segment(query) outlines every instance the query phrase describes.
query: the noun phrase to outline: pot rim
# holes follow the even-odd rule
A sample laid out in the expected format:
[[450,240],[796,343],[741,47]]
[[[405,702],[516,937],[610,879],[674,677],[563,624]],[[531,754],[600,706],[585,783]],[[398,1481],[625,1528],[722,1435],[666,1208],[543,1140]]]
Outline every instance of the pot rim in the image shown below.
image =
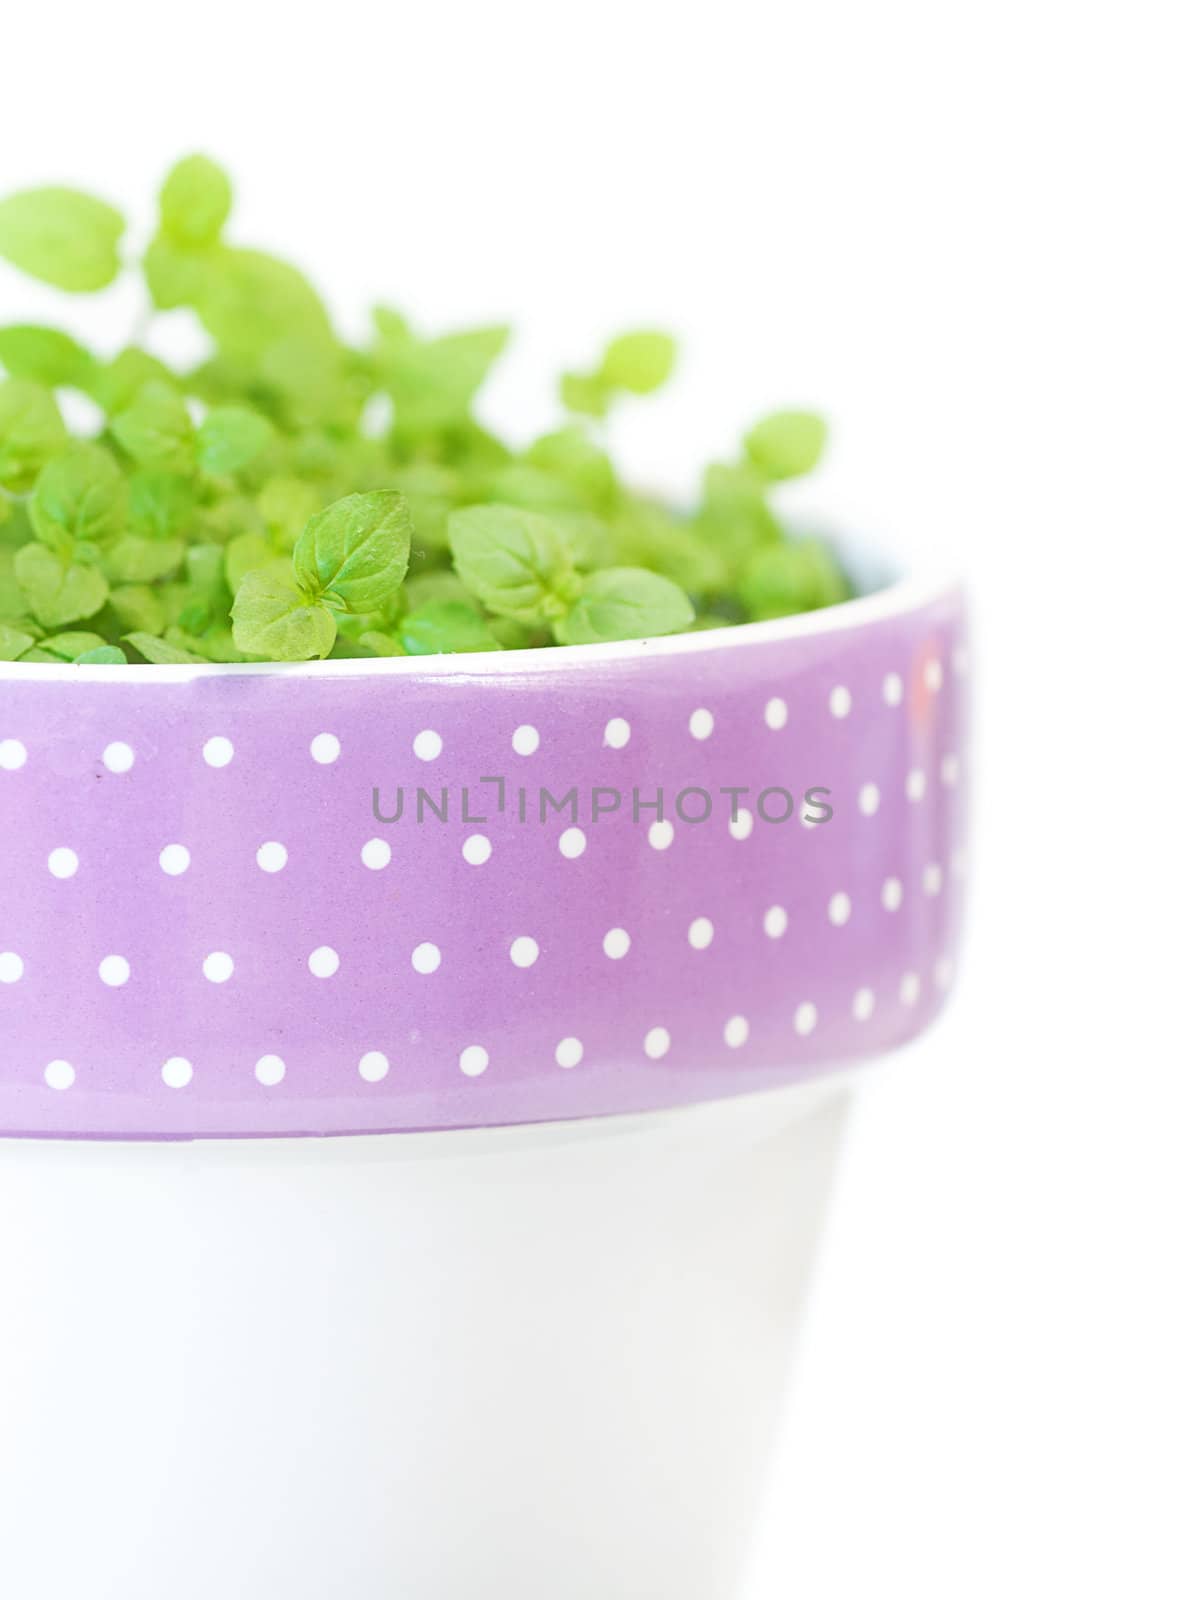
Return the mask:
[[902,576],[866,594],[813,611],[701,631],[596,644],[535,647],[521,650],[417,656],[333,659],[298,662],[94,665],[0,662],[0,681],[44,682],[169,683],[232,675],[313,677],[414,675],[423,677],[462,676],[483,679],[502,674],[576,669],[619,662],[659,660],[678,655],[773,643],[870,625],[918,608],[958,589],[962,581],[956,572],[926,569]]

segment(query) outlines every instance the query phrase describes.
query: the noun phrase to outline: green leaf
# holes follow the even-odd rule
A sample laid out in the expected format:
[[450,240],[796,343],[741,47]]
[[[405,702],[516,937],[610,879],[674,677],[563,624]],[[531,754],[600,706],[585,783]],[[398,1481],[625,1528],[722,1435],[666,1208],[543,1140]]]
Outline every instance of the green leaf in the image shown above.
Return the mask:
[[96,648],[85,652],[75,658],[76,664],[81,665],[128,665],[127,658],[122,650],[117,646],[104,644]]
[[73,189],[52,186],[17,193],[0,202],[0,255],[33,277],[69,292],[90,292],[105,288],[119,272],[118,244],[125,228],[122,216],[105,202]]
[[633,331],[617,337],[607,346],[597,376],[604,385],[639,395],[649,394],[664,385],[671,375],[676,361],[677,349],[675,340],[667,334],[653,331]]
[[769,480],[783,480],[809,473],[820,459],[825,444],[827,431],[825,421],[815,414],[801,411],[781,411],[764,418],[745,436],[744,447],[749,460]]
[[639,499],[628,499],[614,525],[614,540],[617,564],[648,567],[675,581],[689,593],[704,598],[712,597],[727,589],[730,581],[729,551],[725,542],[704,538],[694,525],[659,505]]
[[837,562],[827,547],[818,539],[808,538],[761,551],[750,562],[738,587],[739,596],[751,619],[761,620],[817,609],[851,598],[851,589]]
[[449,538],[455,567],[463,583],[488,609],[517,621],[536,623],[564,615],[580,587],[565,544],[549,518],[510,506],[474,506],[453,512],[449,518]]
[[616,474],[609,455],[593,441],[583,425],[573,424],[540,437],[529,447],[525,458],[527,463],[567,484],[588,506],[604,512],[613,504],[617,491]]
[[684,591],[671,581],[655,573],[636,568],[609,568],[587,576],[581,593],[565,617],[555,625],[554,633],[561,644],[582,644],[656,636],[683,631],[694,622],[694,610]]
[[131,346],[123,350],[111,362],[93,369],[87,390],[110,417],[132,405],[141,389],[154,382],[178,388],[177,380],[164,364],[139,347]]
[[22,656],[35,642],[33,636],[6,623],[0,622],[0,661],[11,662]]
[[313,485],[297,477],[271,477],[262,487],[257,496],[257,507],[269,533],[282,548],[292,548],[303,528],[320,508],[320,494]]
[[110,579],[119,584],[149,584],[166,577],[176,571],[184,560],[186,546],[181,538],[152,538],[129,532],[119,537],[104,553],[104,567]]
[[225,354],[254,363],[266,349],[288,335],[300,332],[314,338],[332,339],[331,325],[318,295],[300,272],[284,262],[260,252],[218,246],[213,254],[202,297],[196,306],[202,322]]
[[156,635],[162,632],[166,624],[166,612],[160,593],[148,584],[126,584],[115,587],[110,591],[108,603],[121,629]]
[[386,384],[395,404],[393,431],[398,437],[407,438],[454,426],[468,419],[475,396],[507,342],[510,330],[504,326],[490,326],[445,335],[425,342],[411,338],[387,341],[380,359]]
[[412,518],[404,497],[392,490],[344,496],[309,521],[294,550],[295,573],[300,587],[311,598],[333,594],[350,612],[368,612],[380,607],[401,584],[407,569],[411,548]]
[[129,494],[126,483],[110,453],[96,445],[80,442],[69,445],[66,451],[43,467],[35,483],[29,507],[34,530],[40,541],[60,553],[70,554],[78,540],[103,546],[123,531],[127,523]]
[[180,160],[167,175],[160,194],[159,205],[163,232],[178,244],[191,248],[209,246],[218,240],[232,207],[232,186],[226,173],[206,156],[195,154]]
[[695,522],[697,532],[716,546],[726,559],[734,563],[745,558],[762,545],[781,543],[783,536],[781,525],[769,507],[759,474],[751,467],[714,464],[707,469],[704,479],[704,498]]
[[142,269],[153,305],[160,310],[199,305],[203,299],[214,271],[219,269],[214,250],[186,247],[164,233],[160,233],[149,243],[142,261]]
[[195,431],[185,403],[177,391],[166,384],[153,381],[141,387],[131,405],[112,419],[112,432],[121,446],[134,461],[144,466],[176,471],[189,465],[194,458]]
[[269,442],[273,431],[268,421],[248,408],[230,406],[213,408],[200,425],[197,435],[197,455],[200,467],[207,473],[225,476],[235,474],[257,457]]
[[400,623],[398,636],[405,652],[414,656],[453,652],[473,652],[492,651],[499,648],[496,640],[477,611],[471,606],[457,601],[446,600],[431,602],[407,614]]
[[405,654],[403,647],[397,640],[378,630],[367,630],[361,634],[358,643],[377,657],[397,657]]
[[134,473],[129,480],[129,517],[132,530],[144,538],[166,540],[189,531],[195,512],[195,490],[190,478],[172,472],[151,470]]
[[224,572],[230,592],[236,593],[243,579],[249,572],[278,564],[286,571],[292,571],[291,564],[278,551],[265,535],[253,531],[236,536],[229,542],[224,551]]
[[55,634],[39,641],[39,649],[66,662],[73,662],[82,654],[102,647],[105,643],[104,639],[98,634],[88,631],[75,630]]
[[299,661],[328,655],[336,640],[336,621],[321,601],[311,599],[302,594],[292,581],[269,571],[257,571],[248,573],[239,587],[232,610],[234,639],[238,648],[251,654],[281,661]]
[[0,329],[0,363],[12,377],[28,379],[51,388],[70,386],[85,389],[93,378],[95,359],[71,336],[52,328],[29,324],[15,324]]
[[481,611],[477,603],[455,572],[444,570],[436,570],[417,576],[409,577],[405,583],[402,594],[410,611],[435,601],[451,601],[469,605],[481,616]]
[[183,664],[201,664],[203,658],[170,644],[163,639],[145,631],[134,631],[123,636],[149,663],[166,665]]
[[598,419],[605,418],[613,397],[612,389],[600,377],[578,373],[566,373],[560,379],[559,390],[562,403],[567,409],[576,413]]
[[18,551],[15,558],[15,572],[33,615],[45,628],[60,628],[72,622],[90,617],[100,610],[107,598],[108,586],[102,573],[94,566],[65,563],[41,543],[29,543]]
[[15,493],[23,493],[30,489],[42,467],[65,447],[67,436],[66,429],[52,393],[47,388],[23,379],[11,379],[0,383],[0,487]]

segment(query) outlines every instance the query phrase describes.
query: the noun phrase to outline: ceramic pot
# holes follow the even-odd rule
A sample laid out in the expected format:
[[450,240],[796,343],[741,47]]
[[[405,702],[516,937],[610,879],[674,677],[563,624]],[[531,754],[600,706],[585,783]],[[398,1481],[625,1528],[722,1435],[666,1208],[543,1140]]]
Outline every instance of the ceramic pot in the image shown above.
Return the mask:
[[856,1066],[915,1037],[941,1006],[955,959],[963,859],[966,640],[958,589],[908,578],[823,613],[666,640],[486,656],[254,667],[0,668],[0,1589],[24,1600],[325,1600],[334,1592],[360,1600],[732,1600]]

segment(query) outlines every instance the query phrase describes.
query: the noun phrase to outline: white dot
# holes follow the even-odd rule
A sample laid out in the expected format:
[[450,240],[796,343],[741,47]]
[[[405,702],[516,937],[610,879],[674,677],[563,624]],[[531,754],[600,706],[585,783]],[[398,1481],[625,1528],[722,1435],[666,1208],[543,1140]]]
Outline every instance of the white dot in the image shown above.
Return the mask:
[[103,752],[102,758],[104,766],[112,773],[119,774],[129,771],[134,763],[135,757],[133,749],[126,743],[121,741],[116,741],[109,744]]
[[232,743],[226,736],[214,736],[206,741],[203,747],[203,758],[208,765],[215,768],[221,768],[227,766],[233,757],[234,747]]
[[931,862],[924,867],[923,876],[923,884],[924,892],[929,896],[934,897],[938,895],[942,889],[943,877],[942,868],[939,863]]
[[852,1012],[855,1019],[862,1022],[866,1021],[872,1016],[875,1006],[875,997],[873,991],[866,987],[862,987],[855,992],[852,1003]]
[[12,984],[20,980],[24,971],[24,964],[22,958],[13,951],[0,952],[0,983]]
[[747,1019],[741,1015],[736,1015],[729,1019],[724,1028],[724,1038],[727,1045],[733,1048],[738,1048],[744,1044],[748,1037],[749,1031],[749,1025]]
[[540,736],[538,731],[534,726],[525,724],[517,727],[512,737],[512,746],[514,751],[521,756],[530,756],[539,748]]
[[926,790],[926,778],[923,769],[915,768],[908,773],[905,786],[907,798],[913,802],[919,802],[923,797]]
[[631,941],[630,936],[626,930],[617,927],[610,930],[605,934],[602,942],[604,953],[611,959],[615,960],[622,959],[629,952]]
[[778,731],[785,727],[788,717],[788,707],[786,701],[780,697],[773,697],[766,704],[764,718],[767,726],[774,731]]
[[666,1054],[670,1047],[670,1035],[664,1027],[658,1026],[649,1030],[644,1039],[644,1049],[649,1058],[656,1060],[660,1059]]
[[111,987],[120,987],[127,983],[131,971],[129,963],[125,957],[116,954],[106,956],[99,964],[98,973],[102,982]]
[[578,1065],[583,1057],[583,1046],[580,1040],[574,1037],[568,1037],[561,1040],[556,1047],[555,1058],[558,1065],[563,1068],[570,1069]]
[[327,946],[323,946],[313,950],[308,959],[308,967],[313,976],[320,978],[328,978],[335,974],[339,968],[340,962],[339,956],[335,950]]
[[417,758],[425,762],[434,760],[441,754],[443,747],[443,741],[439,733],[431,729],[425,729],[418,733],[413,740],[412,749]]
[[883,699],[888,706],[895,707],[901,703],[903,696],[903,679],[897,672],[890,672],[884,678],[882,688]]
[[159,856],[159,864],[163,872],[171,876],[177,876],[187,871],[191,861],[190,853],[186,846],[176,843],[164,846]]
[[388,866],[392,858],[392,848],[387,841],[377,837],[371,839],[364,844],[360,852],[360,858],[364,866],[371,870],[382,870]]
[[261,845],[256,854],[257,865],[264,871],[268,873],[275,873],[281,870],[286,864],[288,857],[288,853],[284,845],[276,841],[268,841]]
[[714,716],[707,708],[698,708],[692,714],[689,720],[689,731],[696,740],[703,741],[710,737],[714,728]]
[[842,926],[847,923],[851,914],[851,902],[847,893],[841,891],[834,893],[829,902],[828,911],[829,918],[833,925]]
[[729,823],[729,831],[732,838],[738,841],[746,840],[752,832],[754,823],[754,817],[752,811],[745,807],[739,807]]
[[616,717],[607,722],[604,734],[604,745],[614,749],[620,749],[627,745],[631,731],[629,723],[623,717]]
[[386,1076],[389,1070],[389,1060],[384,1053],[377,1051],[369,1051],[361,1057],[358,1066],[359,1074],[365,1082],[376,1083],[382,1081]]
[[462,848],[462,854],[466,862],[471,865],[482,865],[488,861],[492,853],[492,843],[487,837],[480,834],[475,834],[468,837],[464,842]]
[[697,917],[690,925],[688,931],[688,943],[696,950],[704,950],[708,948],[713,940],[714,932],[713,924],[708,917]]
[[203,973],[208,980],[214,983],[224,983],[232,976],[234,965],[232,957],[227,952],[214,952],[206,956],[203,962]]
[[338,759],[341,749],[340,740],[333,734],[325,732],[317,735],[312,739],[310,746],[310,754],[317,763],[324,765],[332,764]]
[[58,847],[52,850],[47,860],[47,866],[52,875],[59,879],[67,879],[75,875],[79,866],[79,858],[73,850],[67,847]]
[[795,1031],[801,1036],[808,1036],[813,1030],[817,1021],[817,1010],[812,1002],[803,1002],[797,1008],[794,1014],[793,1023]]
[[191,1062],[185,1058],[176,1056],[168,1059],[161,1068],[161,1076],[164,1083],[169,1087],[177,1089],[185,1087],[189,1084],[193,1076],[193,1068]]
[[850,691],[842,684],[833,688],[829,698],[829,707],[832,715],[840,719],[845,718],[851,710],[852,700]]
[[925,662],[923,673],[924,683],[929,692],[936,693],[941,689],[943,682],[943,669],[941,661],[936,657],[931,657]]
[[935,964],[934,973],[935,982],[941,990],[946,990],[952,982],[954,967],[952,960],[946,956],[939,959]]
[[563,832],[559,840],[559,851],[566,859],[575,859],[581,856],[586,848],[586,836],[582,829],[575,827],[571,827]]
[[411,960],[413,968],[420,974],[427,975],[436,971],[441,963],[441,951],[433,942],[423,942],[412,951]]
[[44,1070],[44,1080],[49,1087],[56,1090],[65,1090],[71,1087],[75,1081],[76,1076],[74,1067],[66,1060],[59,1059],[50,1062]]
[[955,754],[949,753],[942,758],[940,772],[942,783],[949,788],[955,786],[959,777],[959,760]]
[[275,1086],[282,1081],[286,1071],[285,1062],[277,1055],[267,1054],[257,1060],[254,1070],[256,1079],[265,1086],[270,1087]]
[[27,750],[22,742],[13,738],[6,738],[0,741],[0,770],[15,771],[21,768],[27,760]]
[[489,1063],[489,1055],[485,1048],[479,1045],[469,1045],[462,1050],[459,1057],[460,1070],[468,1077],[477,1077],[485,1071]]
[[914,972],[906,972],[900,982],[899,994],[901,1002],[904,1006],[911,1007],[917,1004],[919,998],[921,986],[919,975]]
[[880,804],[880,788],[874,783],[870,782],[863,785],[859,791],[858,802],[860,811],[867,816],[873,816],[877,811]]
[[901,882],[897,878],[891,877],[885,880],[881,893],[881,898],[884,909],[895,912],[901,905],[903,897],[903,888]]
[[788,926],[788,914],[782,906],[774,905],[766,911],[763,921],[764,930],[767,936],[772,939],[778,939],[784,935]]
[[674,838],[674,828],[672,823],[667,820],[658,820],[651,824],[648,831],[648,840],[651,847],[656,850],[664,850],[670,846]]
[[535,963],[539,955],[539,947],[535,939],[530,936],[519,936],[512,943],[510,947],[510,957],[514,965],[521,968],[528,968]]

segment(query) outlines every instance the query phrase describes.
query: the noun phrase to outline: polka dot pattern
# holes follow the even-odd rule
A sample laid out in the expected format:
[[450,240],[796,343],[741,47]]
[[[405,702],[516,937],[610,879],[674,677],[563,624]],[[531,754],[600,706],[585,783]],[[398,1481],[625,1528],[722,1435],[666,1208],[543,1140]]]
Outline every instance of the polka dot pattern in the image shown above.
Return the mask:
[[336,735],[329,733],[321,733],[314,737],[310,745],[310,753],[314,761],[322,765],[330,765],[338,759],[341,749],[340,742]]
[[282,870],[286,865],[288,858],[288,851],[282,843],[277,841],[269,841],[262,844],[258,849],[256,855],[257,864],[265,872],[274,874]]
[[190,851],[183,844],[173,843],[163,847],[159,854],[159,864],[163,872],[169,876],[178,877],[187,871],[191,863]]
[[[496,1124],[635,1111],[772,1086],[885,1051],[924,1028],[952,983],[966,862],[963,820],[969,780],[967,649],[954,596],[944,595],[913,611],[779,641],[636,649],[563,677],[514,652],[484,676],[413,658],[366,671],[204,674],[133,694],[128,680],[6,681],[0,703],[0,1038],[0,1134],[198,1137],[353,1132]],[[834,815],[820,824],[804,790],[825,787]],[[444,815],[415,816],[418,788]],[[792,815],[778,822],[784,785],[794,788]]]
[[390,864],[392,857],[392,847],[386,840],[376,837],[365,842],[360,852],[360,858],[364,866],[373,871],[383,870]]
[[105,748],[102,757],[103,764],[110,773],[119,774],[128,772],[134,764],[135,756],[133,749],[124,741],[114,741]]
[[185,1088],[192,1080],[194,1073],[193,1064],[185,1058],[176,1056],[168,1059],[161,1068],[161,1077],[164,1084],[168,1087],[175,1089]]

